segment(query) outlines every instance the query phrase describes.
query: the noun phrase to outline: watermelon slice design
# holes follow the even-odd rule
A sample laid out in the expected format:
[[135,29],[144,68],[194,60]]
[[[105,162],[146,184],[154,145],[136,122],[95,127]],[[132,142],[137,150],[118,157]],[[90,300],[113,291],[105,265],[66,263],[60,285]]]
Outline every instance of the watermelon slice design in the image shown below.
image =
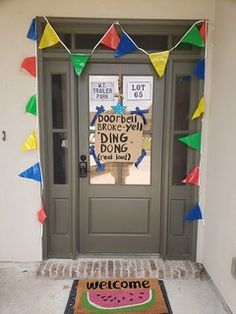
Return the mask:
[[151,289],[134,289],[136,290],[114,291],[108,291],[110,290],[102,291],[89,291],[83,293],[83,304],[85,308],[93,313],[110,313],[119,311],[120,312],[134,311],[148,309],[154,303],[155,299],[155,292]]

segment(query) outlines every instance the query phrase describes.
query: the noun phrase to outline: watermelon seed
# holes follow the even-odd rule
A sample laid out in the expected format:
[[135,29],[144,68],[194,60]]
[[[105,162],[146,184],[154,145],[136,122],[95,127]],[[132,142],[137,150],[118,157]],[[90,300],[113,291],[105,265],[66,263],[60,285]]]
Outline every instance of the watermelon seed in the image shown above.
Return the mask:
[[133,296],[133,293],[129,293],[129,294]]
[[115,299],[110,299],[110,302],[113,302],[114,300]]
[[105,300],[105,298],[102,300],[107,301],[107,297]]
[[100,297],[103,299],[107,297],[105,296]]
[[130,299],[130,301],[133,301],[133,299]]
[[118,298],[116,297],[115,296],[113,300],[116,300]]
[[144,297],[140,296],[138,297],[142,299]]
[[97,294],[97,296],[100,296],[100,294]]
[[123,301],[125,298],[126,297],[122,297]]
[[120,300],[118,298],[118,303],[120,303]]
[[144,294],[144,292],[140,292],[140,294]]

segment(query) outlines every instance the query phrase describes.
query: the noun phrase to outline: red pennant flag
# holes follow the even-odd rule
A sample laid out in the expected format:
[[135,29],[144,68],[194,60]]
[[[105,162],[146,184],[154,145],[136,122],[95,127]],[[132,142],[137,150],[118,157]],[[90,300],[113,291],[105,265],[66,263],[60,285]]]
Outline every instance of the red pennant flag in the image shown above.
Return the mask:
[[182,183],[186,183],[187,185],[187,183],[195,185],[198,185],[199,183],[199,167],[196,167],[192,169],[187,176],[182,182]]
[[207,27],[207,23],[208,22],[204,21],[201,26],[199,30],[200,33],[205,43],[206,43],[206,35]]
[[38,220],[39,222],[43,224],[45,220],[47,217],[47,216],[44,210],[43,205],[42,208],[37,212]]
[[101,41],[102,44],[114,50],[116,50],[119,44],[120,40],[120,39],[117,32],[115,27],[112,25],[105,34]]
[[21,64],[21,68],[23,68],[27,71],[33,76],[36,77],[36,58],[34,55],[33,57],[29,57],[25,58]]

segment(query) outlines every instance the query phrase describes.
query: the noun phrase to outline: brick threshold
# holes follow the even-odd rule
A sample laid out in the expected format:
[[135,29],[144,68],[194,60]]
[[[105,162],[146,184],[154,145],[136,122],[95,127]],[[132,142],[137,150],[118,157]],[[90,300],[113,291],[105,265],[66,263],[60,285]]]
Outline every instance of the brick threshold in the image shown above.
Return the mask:
[[201,264],[192,262],[188,260],[164,260],[160,258],[80,258],[76,260],[49,259],[41,262],[36,272],[37,277],[44,277],[54,279],[79,279],[112,278],[146,278],[169,279],[201,279],[204,273],[204,268]]

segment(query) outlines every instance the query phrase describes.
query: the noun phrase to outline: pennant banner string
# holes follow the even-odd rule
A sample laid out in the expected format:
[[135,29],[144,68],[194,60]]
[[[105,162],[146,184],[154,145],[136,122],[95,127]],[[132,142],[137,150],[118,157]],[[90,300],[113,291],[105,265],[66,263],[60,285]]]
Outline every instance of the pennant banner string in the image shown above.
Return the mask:
[[[40,239],[41,242],[42,240],[43,238],[43,224],[40,224]],[[41,243],[40,241],[40,245],[41,245]]]
[[[40,140],[39,123],[38,105],[38,85],[38,76],[36,76],[36,84],[35,88],[36,92],[35,98],[36,102],[35,100],[36,111],[37,115],[35,117],[35,127],[38,132],[38,134],[37,141],[38,139],[37,146],[37,152],[39,164],[40,171],[41,175],[40,188],[40,194],[41,198],[43,197],[44,185],[44,180],[43,173],[41,165],[41,159],[40,144]],[[37,55],[37,46],[36,44],[34,48],[35,50],[35,55]],[[42,231],[41,238],[43,233],[43,228]]]
[[203,219],[202,213],[200,207],[198,203],[184,216],[184,221],[188,221],[201,220]]
[[97,43],[94,47],[90,53],[90,55],[92,55],[101,42],[109,32],[114,25],[116,23],[113,23],[106,32]]
[[71,54],[71,51],[69,49],[60,38],[55,31],[52,26],[49,22],[47,18],[44,16],[45,21],[48,23],[51,28],[55,33],[58,37],[60,41],[61,45],[62,44],[69,54]]
[[172,47],[169,51],[169,52],[177,48],[180,43],[181,43],[183,39],[193,28],[195,26],[205,21],[206,20],[198,20],[200,21],[196,21],[188,30],[181,38],[174,47]]
[[115,24],[119,26],[121,28],[122,32],[126,32],[125,31],[121,24],[117,21],[113,24]]
[[204,28],[205,34],[205,47],[204,56],[205,60],[206,60],[208,53],[208,41],[207,30],[208,26],[210,23],[210,22],[206,20],[205,19],[203,23],[205,23],[205,30]]
[[[149,56],[149,53],[143,49],[139,47],[125,31],[118,21],[117,21],[112,24],[91,51],[89,55],[92,55],[98,46],[110,31],[114,25],[115,25],[119,26],[122,31],[137,48],[137,49],[141,51],[145,54]],[[208,24],[210,24],[209,21],[205,20],[199,20],[194,23],[187,31],[182,37],[177,44],[168,51],[169,52],[173,51],[183,40],[189,32],[191,32],[195,26],[201,23],[205,23],[204,27],[205,27],[204,31],[206,35],[206,29]],[[38,166],[40,181],[38,177],[37,176],[36,180],[41,182],[40,183],[41,188],[40,190],[42,196],[43,192],[44,186],[42,175],[42,172],[40,158],[40,146],[39,144],[38,151],[38,160],[39,160],[38,164],[37,164],[32,167]],[[43,17],[48,25],[57,37],[58,37],[59,41],[69,54],[71,55],[71,51],[70,50],[64,43],[57,34],[56,32],[46,17],[47,16],[43,16]],[[205,44],[205,60],[207,56],[207,35],[205,39],[204,38]],[[100,164],[100,162],[98,163],[101,165],[97,165],[99,169],[96,170],[104,170],[104,165]],[[39,121],[39,119],[37,115],[36,117],[36,129],[38,129]],[[143,150],[141,155],[140,157],[144,158],[145,154],[145,150]],[[37,89],[37,78],[36,76],[36,91]],[[205,93],[205,82],[204,84],[204,95]],[[205,222],[203,218],[203,225],[205,225]],[[20,176],[24,176],[23,172]],[[37,50],[37,48],[35,45],[35,50]],[[38,104],[36,104],[36,107],[38,107]],[[41,233],[43,229],[41,227]],[[27,169],[26,171],[30,170],[31,169]],[[32,177],[31,179],[35,179],[35,178]],[[36,95],[38,94],[37,92]]]
[[[137,48],[139,50],[143,52],[144,54],[149,55],[149,53],[142,48],[141,48],[138,46],[137,45],[127,33],[118,21],[117,21],[113,23],[106,32],[96,44],[93,48],[90,53],[90,55],[92,55],[101,42],[109,32],[114,25],[115,25],[119,26],[122,31]],[[195,22],[187,31],[177,43],[176,45],[172,47],[169,51],[170,52],[177,48],[178,46],[182,41],[185,36],[197,25],[204,22],[209,23],[207,20],[199,20]],[[67,46],[63,43],[63,41],[59,38],[60,42],[68,52],[70,55],[71,53],[71,52]],[[56,33],[52,26],[49,22],[47,18],[44,16],[45,21],[48,23],[55,33]],[[206,54],[206,50],[205,48],[205,52]],[[56,36],[60,37],[58,35]]]
[[[209,21],[205,20],[206,25],[205,26],[205,46],[204,55],[205,63],[208,55],[208,36],[206,36],[207,32],[207,28],[209,23]],[[205,97],[206,91],[206,83],[204,79],[203,86],[203,94]],[[206,68],[205,66],[205,70],[206,72]]]
[[117,20],[114,24],[118,25],[121,29],[123,33],[125,33],[128,38],[132,41],[135,46],[137,46],[138,50],[139,50],[146,54],[147,55],[149,55],[146,51],[138,46],[137,45],[132,39],[126,32],[119,22]]

